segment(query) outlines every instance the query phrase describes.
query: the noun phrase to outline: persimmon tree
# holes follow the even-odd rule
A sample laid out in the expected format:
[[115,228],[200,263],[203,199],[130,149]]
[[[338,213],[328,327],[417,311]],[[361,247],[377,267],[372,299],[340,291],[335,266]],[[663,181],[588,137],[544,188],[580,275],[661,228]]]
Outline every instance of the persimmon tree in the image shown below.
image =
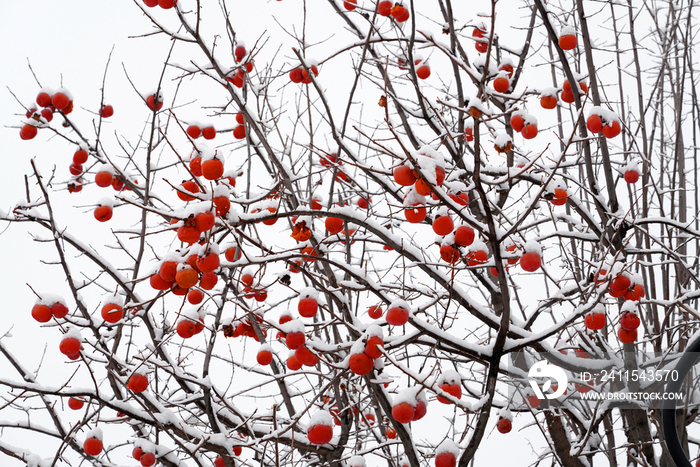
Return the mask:
[[[166,54],[162,70],[148,85],[130,80],[143,105],[122,109],[104,85],[101,102],[82,103],[80,89],[50,88],[41,75],[31,96],[18,95],[18,136],[53,153],[28,159],[25,200],[3,212],[3,221],[30,228],[38,242],[53,246],[50,261],[37,267],[66,278],[65,293],[44,289],[41,277],[26,278],[37,305],[17,312],[35,318],[38,339],[48,341],[60,371],[28,368],[9,335],[0,338],[0,351],[15,372],[0,375],[3,397],[0,421],[4,433],[31,432],[25,445],[0,440],[0,451],[19,465],[267,465],[322,464],[459,467],[486,463],[480,449],[488,437],[501,437],[505,446],[525,426],[535,452],[516,454],[547,465],[672,465],[663,442],[658,407],[632,403],[621,407],[567,396],[550,405],[532,395],[527,370],[542,357],[570,372],[567,394],[663,390],[659,381],[581,379],[581,371],[670,369],[697,328],[698,292],[697,100],[693,50],[697,30],[692,5],[685,2],[637,3],[550,2],[484,3],[480,13],[470,2],[310,1],[271,2],[235,10],[231,2],[138,0],[128,7],[149,18]],[[697,453],[691,385],[677,422],[688,457]],[[120,119],[144,122],[140,134],[112,133]],[[295,3],[296,16],[263,20],[287,3]],[[261,22],[257,37],[240,37],[239,24]]]

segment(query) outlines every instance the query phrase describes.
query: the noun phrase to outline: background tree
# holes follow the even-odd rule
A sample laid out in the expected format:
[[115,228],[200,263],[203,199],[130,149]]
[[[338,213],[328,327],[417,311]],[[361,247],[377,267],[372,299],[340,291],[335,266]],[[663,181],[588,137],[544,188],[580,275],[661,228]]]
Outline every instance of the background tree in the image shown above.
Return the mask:
[[[472,4],[353,1],[270,2],[263,5],[161,0],[133,2],[133,15],[145,15],[153,25],[138,41],[157,35],[165,58],[159,74],[137,79],[125,62],[124,74],[139,105],[120,108],[105,81],[117,69],[108,63],[99,103],[82,104],[80,89],[43,87],[49,79],[36,74],[36,89],[18,95],[15,134],[46,153],[29,159],[24,200],[1,213],[4,220],[30,230],[45,249],[43,269],[66,278],[61,297],[45,289],[42,277],[25,278],[37,300],[32,312],[39,341],[48,341],[46,363],[28,365],[9,334],[1,338],[3,405],[1,451],[17,465],[137,465],[321,464],[462,467],[483,463],[489,436],[510,444],[524,425],[536,448],[531,462],[570,466],[615,464],[671,465],[663,446],[657,407],[580,400],[581,392],[660,391],[664,381],[581,379],[580,371],[668,370],[696,329],[698,233],[696,101],[693,50],[696,26],[692,4],[674,2],[639,5],[577,2]],[[535,398],[527,378],[529,368],[544,357],[568,371],[567,396],[551,406]],[[690,458],[697,450],[692,432],[697,409],[689,398],[678,419]],[[30,431],[32,443],[14,436]]]

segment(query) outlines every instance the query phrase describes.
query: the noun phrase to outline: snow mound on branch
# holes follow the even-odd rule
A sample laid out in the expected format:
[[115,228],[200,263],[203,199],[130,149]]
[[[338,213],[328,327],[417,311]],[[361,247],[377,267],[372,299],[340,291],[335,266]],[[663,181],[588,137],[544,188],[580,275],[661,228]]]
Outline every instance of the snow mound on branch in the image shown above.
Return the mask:
[[65,88],[61,87],[55,92],[58,93],[62,93],[67,96],[70,101],[73,101],[73,97],[69,90]]
[[102,198],[100,198],[97,202],[98,205],[102,206],[106,206],[113,207],[114,205],[114,200],[110,198],[104,197]]
[[508,71],[504,70],[500,70],[497,75],[496,78],[505,78],[509,80],[510,81],[509,75],[511,74]]
[[311,202],[314,200],[318,202],[319,204],[324,205],[326,200],[324,196],[315,192],[314,192],[310,199],[307,200],[307,204],[311,205]]
[[103,164],[96,168],[96,172],[107,172],[113,175],[114,175],[115,171],[115,170],[112,166],[105,164]]
[[622,170],[623,172],[630,171],[635,171],[639,173],[641,173],[638,166],[637,162],[633,160],[629,160]]
[[566,26],[563,26],[559,34],[559,37],[569,35],[576,35],[576,29],[573,27],[569,25],[564,25]]
[[242,270],[241,275],[242,276],[246,275],[246,274],[250,275],[255,278],[256,272],[256,268],[252,266],[247,266]]
[[319,410],[312,415],[308,426],[325,425],[333,427],[334,423],[332,415],[327,411],[323,410]]
[[421,388],[416,386],[414,386],[403,390],[396,395],[393,400],[392,405],[397,405],[401,403],[406,402],[415,408],[419,399],[418,394]]
[[179,272],[188,269],[193,269],[192,266],[191,266],[185,262],[182,262],[177,265],[177,272]]
[[352,355],[360,354],[364,353],[366,346],[365,342],[361,339],[357,339],[359,340],[355,341],[351,348],[350,352],[343,365],[344,365],[348,364],[349,360],[349,356]]
[[486,115],[490,115],[490,113],[486,107],[483,102],[474,97],[468,100],[469,104],[468,108],[474,108],[481,112],[481,113]]
[[442,453],[449,453],[453,454],[455,458],[458,458],[460,450],[457,444],[453,441],[449,439],[445,439],[436,449],[435,454],[438,455]]
[[187,319],[191,321],[198,321],[200,317],[200,312],[198,308],[192,308],[181,313],[181,320],[183,319]]
[[318,303],[319,301],[319,293],[315,289],[310,287],[306,287],[306,288],[301,289],[298,296],[299,300],[309,298],[315,299]]
[[62,337],[62,340],[68,338],[74,338],[81,342],[83,341],[82,335],[81,334],[78,328],[74,327],[69,327]]
[[[304,60],[306,64],[309,69],[313,66],[319,67],[319,63],[317,59],[315,59],[305,58]],[[301,62],[299,62],[300,64],[301,66]],[[319,68],[319,72],[320,74],[320,70]]]
[[271,199],[265,199],[252,204],[249,207],[249,213],[252,218],[258,217],[262,217],[271,213],[271,211],[268,211],[268,208],[273,208],[277,209],[279,205],[278,201]]
[[312,229],[313,225],[312,217],[310,216],[299,216],[294,223],[294,225],[295,225],[303,223],[307,228]]
[[524,123],[526,126],[529,125],[537,125],[538,123],[537,118],[533,115],[531,114],[527,114],[523,116]]
[[631,280],[632,285],[640,284],[644,283],[642,275],[638,273],[628,273],[629,276]]
[[535,240],[530,240],[525,243],[524,247],[523,247],[525,252],[532,252],[536,253],[541,256],[542,254],[542,249],[540,243]]
[[484,242],[480,240],[476,239],[474,241],[467,249],[468,252],[480,251],[484,251],[488,252],[488,248]]
[[299,332],[305,332],[305,328],[303,323],[299,319],[295,319],[283,324],[281,327],[282,331],[286,333]]
[[214,189],[212,195],[213,197],[217,197],[221,196],[228,197],[230,194],[230,190],[228,186],[223,184],[219,184],[214,187]]
[[593,106],[589,111],[589,116],[595,115],[600,116],[602,117],[604,110],[602,107],[598,106]]
[[[212,201],[201,201],[197,200],[189,203],[187,206],[182,208],[182,210],[186,215],[182,217],[188,217],[191,215],[196,215],[203,212],[210,211],[215,213],[216,207],[212,205]],[[206,194],[206,191],[205,191],[201,193],[202,195]],[[204,189],[206,190],[206,185]]]
[[114,294],[116,295],[110,295],[105,297],[102,302],[102,306],[109,304],[115,304],[121,306],[123,306],[123,299],[121,296]]
[[405,309],[411,312],[411,308],[409,304],[405,300],[399,299],[395,299],[395,300],[391,302],[388,308],[400,307]]
[[612,267],[610,271],[612,277],[616,276],[621,274],[631,278],[624,270],[624,269],[627,265],[621,262],[617,262],[612,265]]
[[36,300],[35,304],[39,305],[43,305],[50,306],[57,302],[67,306],[67,304],[64,299],[60,296],[56,294],[40,294],[41,298]]
[[448,370],[444,372],[437,378],[436,383],[437,385],[448,384],[461,384],[461,375],[457,372],[453,370]]
[[347,462],[348,467],[364,467],[366,466],[366,462],[363,456],[356,455],[356,456],[351,457]]
[[[460,180],[456,179],[457,180],[446,180],[443,184],[449,191],[454,193],[465,192],[469,190],[466,184]],[[450,177],[454,176],[457,171],[453,171]]]
[[598,115],[602,120],[604,124],[610,124],[615,121],[619,123],[621,121],[619,116],[611,110],[596,106],[591,109],[589,115]]
[[512,139],[509,134],[503,133],[499,133],[494,140],[494,144],[499,147],[504,147],[510,143],[512,143]]
[[134,447],[140,447],[145,452],[151,452],[155,453],[157,449],[155,444],[143,438],[138,438],[133,442]]
[[[415,188],[412,188],[404,198],[403,203],[403,207],[412,207],[410,206],[415,205],[426,206],[426,198],[416,192]],[[434,172],[433,175],[434,177]]]
[[586,445],[591,450],[597,450],[600,446],[602,442],[602,438],[599,434],[593,433],[590,437]]
[[101,440],[103,440],[103,434],[102,430],[98,427],[96,427],[86,433],[86,438],[93,438]]
[[280,313],[279,318],[286,317],[286,316],[293,317],[291,310],[287,309]]
[[[205,127],[205,124],[200,120],[191,120],[186,124],[189,126],[196,126],[200,128],[200,129]],[[191,158],[192,160],[192,158],[196,157],[195,150],[191,153],[190,159]]]
[[455,233],[451,233],[446,236],[442,237],[436,235],[436,241],[440,241],[440,246],[445,245],[449,245],[451,246],[455,244]]
[[567,186],[565,182],[561,179],[557,178],[554,178],[547,184],[546,191],[553,194],[556,189],[561,189],[567,191]]
[[[508,248],[515,246],[517,251],[517,244],[511,239],[513,238],[506,238],[501,242],[500,249],[502,255],[506,255],[511,254],[511,251],[508,251]],[[502,231],[497,234],[502,237]]]
[[210,253],[220,254],[219,244],[214,242],[210,242],[209,244],[197,245],[196,252],[194,248],[192,253],[200,256],[204,256]]
[[558,92],[557,88],[553,87],[548,87],[541,90],[540,91],[540,96],[544,97],[547,96],[552,97],[556,97],[558,93]]
[[214,149],[203,143],[195,143],[195,147],[202,159],[200,160],[203,162],[216,158],[217,154],[217,150]]
[[383,331],[381,327],[377,325],[373,324],[369,326],[368,326],[366,330],[365,331],[365,335],[370,336],[377,336],[383,339]]
[[529,161],[528,159],[522,156],[518,156],[516,155],[514,159],[514,163],[515,167],[519,169],[521,168],[520,166],[524,167],[528,165]]
[[510,420],[512,423],[513,419],[513,415],[508,408],[501,408],[497,413],[497,415],[501,418]]
[[435,159],[425,156],[417,155],[416,158],[417,164],[420,168],[424,178],[429,182],[434,185],[436,184],[436,167],[440,166],[444,168],[442,164]]
[[572,74],[575,80],[580,83],[580,82],[584,82],[587,78],[588,76],[587,74],[577,73],[576,71],[572,70]]
[[178,263],[183,261],[183,259],[182,255],[178,252],[168,252],[163,258],[162,262],[178,262]]
[[47,459],[47,460],[41,459],[38,455],[34,454],[28,454],[24,459],[25,464],[26,462],[26,467],[48,467],[52,465],[52,460]]
[[519,116],[523,118],[523,120],[525,119],[527,115],[530,115],[526,112],[521,110],[517,110],[511,113],[511,118],[516,117],[514,116]]
[[429,145],[424,145],[417,151],[418,155],[427,157],[439,163],[445,160],[444,159],[440,152],[435,149]]
[[155,96],[156,100],[160,102],[163,102],[164,98],[162,90],[159,91],[158,89],[153,89],[153,90],[142,95],[142,97],[145,101],[147,97],[148,97],[152,95]]

